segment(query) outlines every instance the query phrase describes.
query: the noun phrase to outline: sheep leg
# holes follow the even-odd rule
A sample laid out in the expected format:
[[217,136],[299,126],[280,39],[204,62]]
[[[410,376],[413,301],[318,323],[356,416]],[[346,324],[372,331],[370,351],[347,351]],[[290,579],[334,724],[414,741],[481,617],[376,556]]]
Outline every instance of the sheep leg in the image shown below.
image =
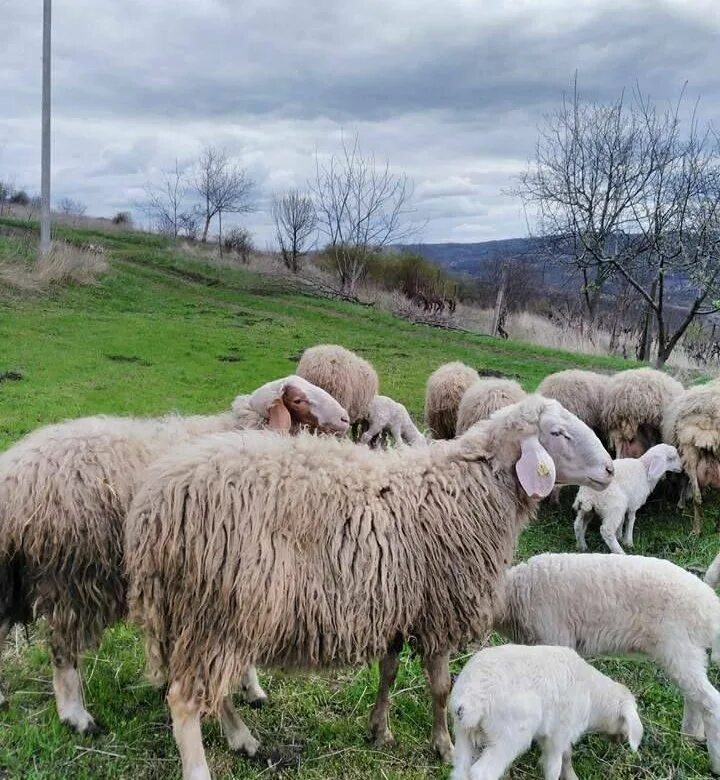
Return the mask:
[[574,527],[578,551],[584,552],[587,551],[587,546],[585,537],[587,526],[589,522],[589,514],[581,509],[578,509],[574,523]]
[[371,421],[368,428],[360,437],[359,442],[370,446],[375,437],[382,433],[383,429],[383,425],[376,422],[378,421]]
[[376,701],[370,719],[370,731],[373,742],[376,747],[390,747],[395,745],[395,739],[389,727],[389,720],[388,715],[391,690],[396,678],[400,662],[400,655],[403,645],[403,637],[399,634],[390,644],[386,654],[379,662],[380,679]]
[[467,730],[461,727],[456,722],[455,731],[456,742],[455,745],[453,771],[449,780],[468,780],[470,769],[476,758],[476,751],[473,743]]
[[691,706],[696,708],[702,713],[712,773],[720,776],[720,694],[709,681],[707,675],[707,657],[705,649],[691,644],[676,644],[665,649],[664,657],[659,659],[669,677],[677,684],[686,700],[692,702]]
[[522,724],[515,724],[515,730],[503,733],[502,738],[490,744],[471,768],[469,776],[471,780],[501,780],[506,770],[517,757],[530,748],[532,741],[532,733],[522,728]]
[[254,709],[259,709],[267,703],[267,694],[261,686],[259,682],[256,668],[250,665],[243,675],[241,681],[242,692],[246,702]]
[[685,696],[681,732],[686,736],[701,742],[705,740],[705,734],[702,710],[696,705],[694,701]]
[[685,509],[688,498],[692,496],[692,487],[686,474],[682,473],[680,476],[679,498],[678,499],[677,508],[681,510]]
[[617,537],[618,530],[622,523],[623,518],[621,517],[618,524],[617,518],[609,518],[603,519],[600,530],[601,536],[612,553],[621,554],[625,554],[625,552],[618,542]]
[[[0,624],[0,653],[1,651],[12,625],[11,619],[4,619]],[[0,688],[0,711],[8,708],[8,702],[1,689]]]
[[171,684],[167,695],[167,699],[171,714],[173,726],[173,732],[181,757],[183,773],[183,780],[212,780],[206,760],[202,740],[200,717],[200,708],[197,702],[191,699],[185,699],[180,695],[179,686],[176,682]]
[[402,446],[405,442],[402,435],[402,427],[398,424],[394,424],[390,426],[390,433],[393,438],[396,445]]
[[229,695],[222,699],[219,713],[225,735],[229,746],[231,750],[244,753],[251,757],[256,754],[260,744],[252,735],[250,731],[237,712],[232,701],[232,697]]
[[53,661],[53,686],[58,714],[61,722],[67,725],[74,731],[81,734],[97,734],[103,730],[85,708],[83,703],[82,684],[77,667],[77,658],[66,656],[54,647],[52,651]]
[[553,505],[558,506],[560,505],[560,501],[561,487],[554,487],[550,494],[550,501]]
[[545,743],[542,748],[541,762],[543,767],[544,780],[559,780],[563,765],[563,753],[562,749],[558,749],[556,745]]
[[563,752],[562,759],[562,766],[560,780],[579,780],[574,770],[572,763],[572,748],[570,747]]
[[624,534],[624,543],[627,547],[632,548],[634,547],[633,534],[636,512],[632,510],[629,510],[627,516]]
[[433,709],[433,720],[432,743],[443,760],[448,763],[452,762],[453,754],[453,746],[448,729],[447,716],[447,702],[452,686],[449,668],[449,652],[427,656],[423,656],[423,662],[432,697]]
[[697,475],[694,471],[689,474],[690,487],[693,500],[693,516],[692,535],[701,535],[703,521],[702,504],[702,493],[697,479]]

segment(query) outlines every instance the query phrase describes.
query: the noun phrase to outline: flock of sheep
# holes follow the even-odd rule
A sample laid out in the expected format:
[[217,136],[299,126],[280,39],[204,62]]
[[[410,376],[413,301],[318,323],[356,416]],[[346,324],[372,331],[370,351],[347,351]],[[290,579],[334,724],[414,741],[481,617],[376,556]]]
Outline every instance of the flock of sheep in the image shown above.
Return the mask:
[[[127,616],[144,632],[149,677],[165,686],[185,780],[209,780],[200,727],[202,715],[218,714],[230,748],[254,755],[260,747],[232,703],[238,688],[252,707],[267,701],[254,666],[307,669],[380,662],[380,686],[369,724],[376,745],[393,744],[387,711],[404,641],[411,641],[426,670],[433,707],[432,743],[445,760],[454,762],[453,780],[496,780],[533,741],[542,744],[544,777],[572,780],[571,746],[588,730],[620,735],[637,751],[643,733],[635,701],[629,690],[599,673],[576,654],[643,653],[663,669],[684,695],[683,733],[707,743],[712,771],[720,775],[720,695],[707,679],[707,651],[720,656],[720,602],[713,589],[720,577],[720,555],[702,580],[665,560],[625,555],[618,538],[631,547],[635,515],[666,471],[683,471],[695,506],[695,532],[701,532],[701,488],[720,487],[720,381],[689,389],[652,368],[626,371],[610,377],[585,371],[564,371],[547,377],[532,396],[508,379],[484,379],[463,363],[447,363],[428,377],[426,399],[427,437],[418,430],[403,405],[378,393],[378,375],[367,361],[339,346],[322,345],[305,350],[294,375],[271,381],[218,415],[145,419],[97,416],[44,427],[0,454],[0,643],[15,623],[47,618],[59,719],[81,734],[98,730],[84,704],[77,660],[83,651],[97,644],[105,628]],[[519,532],[532,520],[542,499],[555,497],[564,485],[578,485],[575,528],[581,550],[590,513],[600,516],[603,539],[614,554],[543,554],[511,567]],[[484,641],[493,629],[516,643],[480,650],[451,687],[449,656],[460,647]],[[448,704],[454,723],[455,749],[447,725]],[[612,462],[603,442],[617,453]]]

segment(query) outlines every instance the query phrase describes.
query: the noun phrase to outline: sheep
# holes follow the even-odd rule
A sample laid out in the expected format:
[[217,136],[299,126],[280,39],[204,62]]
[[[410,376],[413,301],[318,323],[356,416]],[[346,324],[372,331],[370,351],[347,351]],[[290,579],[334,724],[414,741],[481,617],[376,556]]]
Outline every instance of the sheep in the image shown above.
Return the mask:
[[[347,412],[325,392],[298,377],[292,376],[266,384],[252,394],[237,397],[230,412],[204,417],[198,416],[145,419],[96,416],[48,426],[31,433],[0,456],[0,639],[4,639],[13,624],[46,615],[50,625],[54,687],[59,718],[81,734],[99,730],[95,721],[83,706],[77,665],[79,653],[97,643],[105,627],[120,619],[126,612],[126,580],[122,572],[123,526],[133,493],[149,462],[194,436],[241,427],[288,429],[304,425],[344,434],[348,426]],[[251,700],[261,703],[265,696],[251,672],[244,682]]]
[[558,401],[595,431],[598,436],[603,440],[603,408],[606,389],[610,376],[586,370],[571,369],[557,372],[546,376],[538,386],[536,393]]
[[368,417],[362,426],[366,428],[360,437],[360,442],[371,446],[385,434],[389,433],[398,445],[406,444],[410,446],[423,446],[427,443],[425,438],[414,424],[405,406],[389,397],[377,394],[371,403]]
[[[692,532],[697,535],[702,531],[702,489],[708,487],[720,488],[720,381],[716,380],[707,384],[689,388],[673,399],[666,409],[663,427],[663,439],[677,447],[689,482],[689,487],[693,500],[694,514]],[[679,506],[684,508],[684,492]],[[720,531],[720,524],[715,528]]]
[[682,465],[677,450],[669,444],[657,444],[637,459],[630,458],[614,460],[615,474],[613,482],[607,489],[601,492],[585,487],[579,489],[573,505],[576,515],[574,528],[579,551],[587,550],[585,535],[590,516],[594,512],[601,520],[601,535],[611,552],[621,554],[625,552],[618,542],[625,521],[624,544],[630,548],[634,547],[633,534],[636,513],[645,503],[659,481],[667,472],[682,473]]
[[713,560],[710,566],[707,570],[704,578],[704,582],[714,589],[715,589],[720,581],[720,552]]
[[527,394],[516,381],[507,379],[478,379],[463,393],[457,412],[456,435],[461,435],[477,422],[491,416],[496,410],[522,400]]
[[713,661],[720,661],[720,600],[711,588],[694,575],[666,560],[641,556],[567,553],[538,555],[511,568],[506,577],[505,607],[496,620],[496,629],[511,641],[527,644],[553,644],[571,647],[584,655],[642,653],[657,663],[680,689],[684,697],[683,733],[700,740],[706,732],[712,771],[720,774],[720,694],[708,681],[706,650],[711,647]]
[[654,445],[662,441],[662,427],[664,410],[672,400],[684,392],[682,384],[665,373],[649,368],[642,368],[619,372],[608,380],[603,406],[602,426],[608,437],[608,441],[617,458],[638,457]]
[[297,366],[296,373],[310,382],[322,388],[337,400],[348,412],[351,424],[355,426],[368,417],[373,399],[378,394],[379,384],[377,373],[370,363],[353,352],[339,345],[322,344],[306,349],[303,353]]
[[[209,778],[200,733],[200,715],[223,708],[232,684],[250,664],[306,668],[359,664],[383,656],[391,642],[413,635],[428,672],[434,711],[433,743],[446,759],[453,752],[446,721],[449,650],[489,631],[503,574],[512,557],[517,537],[555,482],[603,486],[610,482],[613,462],[591,430],[555,402],[535,396],[503,409],[456,440],[431,447],[372,450],[343,441],[298,436],[289,440],[247,432],[215,435],[195,441],[154,464],[134,500],[126,527],[126,565],[131,619],[144,631],[150,675],[168,679],[168,701],[186,778]],[[380,696],[371,719],[377,741],[392,739],[387,724],[387,697]],[[392,685],[392,658],[383,662],[383,684]],[[258,747],[245,726],[237,724],[251,753]]]
[[625,738],[634,752],[638,751],[643,732],[634,697],[626,687],[604,675],[566,647],[505,645],[487,648],[475,654],[458,675],[450,697],[450,711],[453,717],[456,743],[452,780],[500,780],[511,763],[536,741],[541,745],[545,780],[578,780],[572,765],[572,747],[587,732],[601,733]]
[[427,380],[425,406],[425,421],[434,439],[452,439],[456,434],[456,428],[458,408],[464,394],[471,385],[479,379],[478,374],[475,370],[460,362],[451,362],[441,366],[433,372]]

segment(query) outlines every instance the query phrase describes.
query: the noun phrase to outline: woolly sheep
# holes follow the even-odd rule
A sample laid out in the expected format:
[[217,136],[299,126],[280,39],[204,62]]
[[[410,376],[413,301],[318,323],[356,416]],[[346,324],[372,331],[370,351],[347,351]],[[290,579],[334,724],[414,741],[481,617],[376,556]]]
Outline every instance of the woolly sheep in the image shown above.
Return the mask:
[[611,552],[621,554],[625,552],[618,542],[625,521],[624,545],[633,548],[633,532],[636,513],[645,503],[659,481],[667,471],[679,473],[683,470],[677,450],[669,444],[657,444],[637,459],[628,458],[614,460],[615,474],[612,484],[601,492],[585,487],[579,489],[573,505],[576,515],[574,526],[578,549],[582,551],[588,550],[584,536],[593,511],[601,520],[601,535]]
[[683,392],[682,384],[665,373],[649,368],[640,368],[621,372],[608,379],[603,407],[602,426],[607,435],[610,446],[617,458],[638,457],[652,446],[662,441],[663,412],[669,403]]
[[606,388],[610,377],[606,375],[586,370],[571,369],[554,373],[545,377],[539,385],[536,392],[546,397],[555,399],[589,426],[602,438],[604,434],[603,427],[603,408]]
[[[699,534],[702,526],[702,489],[708,487],[720,488],[720,381],[716,380],[707,384],[687,389],[670,403],[665,412],[663,435],[665,441],[677,447],[687,476],[694,509],[693,533]],[[679,505],[684,506],[684,494]]]
[[[0,640],[4,640],[12,625],[45,615],[50,625],[54,686],[59,718],[81,733],[98,730],[94,720],[82,705],[81,684],[77,668],[79,653],[98,642],[104,628],[121,618],[126,610],[126,581],[122,573],[123,527],[130,500],[145,468],[156,458],[194,436],[243,427],[287,429],[307,425],[344,434],[348,424],[346,411],[328,394],[294,375],[265,385],[250,395],[237,397],[231,411],[213,416],[167,417],[158,420],[96,416],[48,426],[31,433],[0,456]],[[261,701],[265,696],[252,674],[246,681],[251,699]]]
[[389,397],[377,394],[371,403],[369,413],[366,421],[364,421],[367,426],[360,438],[360,442],[373,446],[374,440],[381,439],[385,433],[389,433],[397,444],[406,444],[410,446],[423,446],[427,443],[425,438],[414,424],[405,406]]
[[707,650],[711,648],[714,662],[720,660],[720,601],[712,589],[695,576],[668,561],[651,557],[598,554],[541,554],[511,568],[506,577],[505,610],[497,620],[496,629],[513,641],[528,644],[553,644],[571,647],[584,655],[642,653],[655,661],[681,690],[685,704],[682,732],[700,740],[706,732],[712,770],[720,773],[720,695],[707,679]]
[[[428,672],[434,709],[433,742],[445,758],[453,751],[445,717],[450,684],[448,657],[450,649],[486,634],[490,627],[505,569],[511,560],[518,535],[554,482],[608,485],[613,462],[591,430],[556,403],[536,396],[502,410],[458,439],[431,447],[372,450],[341,441],[300,436],[291,439],[248,433],[221,434],[196,441],[155,464],[133,502],[126,529],[130,613],[145,633],[150,674],[169,679],[168,699],[186,778],[209,778],[200,733],[200,715],[222,707],[233,683],[251,663],[304,668],[358,664],[382,656],[394,638],[414,636]],[[376,739],[388,741],[387,700],[379,697],[372,719]],[[239,725],[249,753],[258,747],[244,725]],[[192,502],[174,500],[189,493]]]
[[586,732],[601,733],[625,738],[636,753],[644,733],[634,697],[625,686],[612,680],[591,666],[567,647],[505,645],[486,648],[475,655],[460,672],[450,696],[450,711],[453,717],[456,744],[452,780],[500,780],[511,763],[536,741],[541,745],[545,780],[577,780],[572,764],[572,747]]
[[425,405],[425,421],[434,439],[452,439],[456,434],[456,429],[458,409],[463,396],[467,389],[479,379],[478,374],[475,370],[460,362],[452,362],[443,365],[433,372],[427,380]]
[[465,391],[460,402],[457,413],[456,435],[461,435],[477,422],[490,417],[496,410],[520,401],[527,395],[517,381],[505,379],[478,379]]
[[296,370],[297,375],[322,388],[332,396],[347,410],[352,426],[368,417],[372,400],[378,393],[379,383],[376,371],[370,363],[353,352],[338,345],[323,344],[306,349],[301,357]]

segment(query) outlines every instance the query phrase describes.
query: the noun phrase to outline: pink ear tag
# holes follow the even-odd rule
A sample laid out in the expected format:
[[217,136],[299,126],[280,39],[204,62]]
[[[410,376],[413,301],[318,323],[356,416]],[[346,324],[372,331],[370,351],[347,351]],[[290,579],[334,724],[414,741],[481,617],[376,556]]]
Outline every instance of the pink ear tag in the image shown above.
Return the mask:
[[541,444],[536,436],[530,436],[521,441],[521,456],[515,465],[516,473],[522,487],[530,498],[543,498],[549,495],[555,485],[556,473],[555,465],[549,454]]

